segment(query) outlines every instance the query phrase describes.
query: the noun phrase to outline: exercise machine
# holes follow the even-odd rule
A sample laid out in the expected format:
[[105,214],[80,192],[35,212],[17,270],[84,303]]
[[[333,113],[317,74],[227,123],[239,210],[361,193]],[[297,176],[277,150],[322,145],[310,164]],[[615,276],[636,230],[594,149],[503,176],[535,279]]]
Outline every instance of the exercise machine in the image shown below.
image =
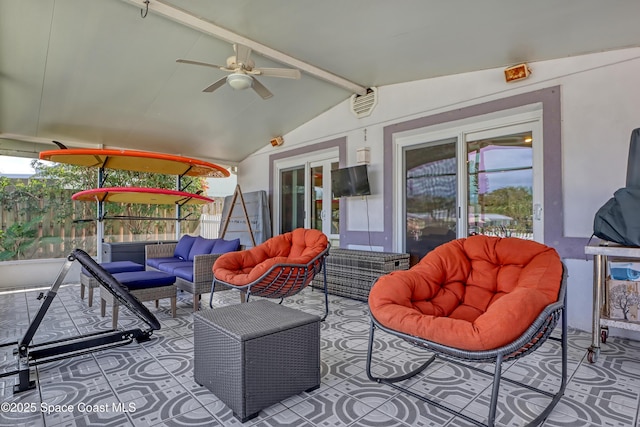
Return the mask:
[[[45,363],[59,360],[110,348],[122,346],[131,343],[134,339],[138,342],[148,341],[155,330],[159,330],[161,326],[156,317],[134,296],[129,293],[127,287],[122,284],[98,264],[94,259],[81,249],[75,249],[67,258],[59,274],[46,294],[41,293],[37,299],[44,299],[39,309],[21,340],[17,342],[0,345],[2,347],[18,345],[13,354],[17,356],[17,369],[0,375],[2,377],[18,374],[18,381],[13,390],[14,394],[35,388],[35,381],[30,380],[30,367]],[[96,280],[122,304],[148,326],[143,329],[139,328],[102,331],[38,344],[32,344],[33,339],[71,266],[74,261],[79,262]]]

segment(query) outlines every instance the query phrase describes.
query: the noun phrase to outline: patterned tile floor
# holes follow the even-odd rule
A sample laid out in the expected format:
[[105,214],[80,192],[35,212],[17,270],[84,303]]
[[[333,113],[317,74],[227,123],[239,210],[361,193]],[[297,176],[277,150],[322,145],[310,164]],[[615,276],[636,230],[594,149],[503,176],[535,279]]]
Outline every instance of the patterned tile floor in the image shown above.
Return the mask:
[[[37,389],[13,395],[14,376],[0,378],[0,426],[146,426],[243,426],[217,397],[193,380],[193,328],[190,295],[179,295],[177,318],[170,318],[168,301],[162,301],[159,310],[148,304],[163,325],[150,342],[132,344],[42,365],[32,369],[32,376],[37,382]],[[368,332],[367,305],[362,302],[330,295],[330,313],[321,330],[321,387],[313,392],[299,394],[261,411],[258,417],[246,422],[246,426],[468,426],[468,422],[426,405],[408,395],[369,381],[365,372]],[[569,335],[569,382],[564,396],[543,426],[639,426],[640,380],[640,342],[611,338],[604,344],[598,363],[590,364],[586,359],[586,349],[591,341],[588,333],[572,330]],[[490,381],[467,369],[448,363],[440,362],[429,368],[430,377],[421,376],[412,380],[411,387],[418,392],[427,391],[475,418],[486,419]],[[79,296],[79,285],[68,285],[61,288],[36,336],[37,343],[110,328],[111,317],[100,318],[98,301],[90,308]],[[41,304],[36,298],[40,291],[0,293],[0,343],[15,341],[22,336]],[[557,385],[558,363],[550,355],[560,350],[556,342],[548,341],[533,354],[505,367],[506,374],[550,390]],[[503,382],[504,391],[500,397],[497,421],[498,425],[519,426],[534,418],[539,400]],[[392,363],[410,367],[419,351],[388,336],[377,344],[380,370]],[[323,293],[309,288],[300,294],[285,301],[286,305],[319,314],[323,311]],[[0,348],[0,373],[15,369],[14,346]],[[214,306],[239,303],[238,293],[230,291],[216,293]],[[138,320],[122,308],[119,321],[121,327],[136,327]]]

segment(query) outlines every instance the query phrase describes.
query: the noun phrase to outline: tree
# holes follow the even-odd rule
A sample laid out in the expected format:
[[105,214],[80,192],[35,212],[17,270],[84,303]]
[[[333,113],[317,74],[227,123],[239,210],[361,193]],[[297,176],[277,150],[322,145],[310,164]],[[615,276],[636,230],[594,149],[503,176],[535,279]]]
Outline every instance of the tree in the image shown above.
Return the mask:
[[504,215],[514,219],[514,223],[511,227],[512,231],[529,232],[533,229],[532,216],[533,196],[530,188],[520,186],[518,187],[507,187],[501,188],[486,194],[483,199],[485,212],[489,212]]
[[28,252],[36,243],[37,229],[35,225],[40,219],[39,217],[27,222],[15,222],[0,234],[0,261],[15,259],[25,258]]
[[[58,256],[62,256],[75,247],[81,247],[95,254],[95,245],[87,245],[87,240],[95,236],[97,213],[97,203],[72,202],[71,195],[77,192],[98,186],[98,169],[64,164],[48,164],[35,160],[31,163],[37,174],[28,179],[11,179],[0,176],[0,215],[3,230],[0,234],[0,260],[33,258],[38,256],[37,251],[50,253],[42,248],[63,245]],[[144,220],[126,218],[155,218],[166,215],[164,211],[174,209],[168,206],[160,207],[156,205],[107,203],[105,207],[107,217],[124,217],[118,221],[105,221],[105,235],[119,235],[121,227],[128,234],[149,236],[157,230],[164,233],[169,222],[156,219]],[[142,187],[176,189],[176,176],[114,170],[107,170],[104,186],[127,187]],[[182,188],[194,193],[206,189],[206,181],[201,178],[184,177]],[[199,218],[199,209],[195,206],[184,206],[182,214],[194,219]],[[53,234],[52,230],[61,230]]]

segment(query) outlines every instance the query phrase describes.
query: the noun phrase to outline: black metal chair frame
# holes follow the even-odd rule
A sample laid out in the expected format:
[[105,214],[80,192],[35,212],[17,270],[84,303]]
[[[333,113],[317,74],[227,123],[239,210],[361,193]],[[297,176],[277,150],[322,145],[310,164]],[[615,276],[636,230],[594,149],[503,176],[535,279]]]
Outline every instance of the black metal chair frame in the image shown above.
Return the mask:
[[329,310],[328,305],[328,295],[325,262],[328,255],[330,244],[325,249],[311,260],[305,264],[281,263],[275,264],[267,271],[257,279],[245,285],[240,286],[228,283],[215,277],[215,273],[212,284],[209,304],[212,309],[214,304],[212,304],[215,285],[219,283],[231,288],[239,290],[246,293],[246,301],[248,302],[251,295],[267,298],[280,298],[280,303],[282,303],[283,299],[296,294],[303,290],[320,271],[323,271],[325,306],[325,311],[322,321],[326,319]]
[[[149,340],[154,330],[159,330],[161,326],[156,317],[138,300],[128,292],[128,288],[122,284],[98,264],[85,252],[80,249],[75,249],[67,258],[60,272],[46,295],[41,293],[38,298],[44,300],[22,339],[18,342],[0,345],[4,347],[17,344],[17,348],[14,352],[18,358],[18,370],[2,373],[0,377],[18,374],[18,383],[13,387],[14,394],[35,388],[35,382],[30,380],[30,366],[34,366],[44,363],[55,361],[110,348],[121,346],[131,343],[134,339],[140,342]],[[123,330],[112,330],[104,331],[32,345],[32,341],[72,264],[76,260],[107,290],[122,304],[131,310],[131,312],[149,326],[144,330],[138,328]]]
[[[476,425],[493,427],[495,423],[497,403],[501,379],[551,398],[547,407],[527,426],[536,426],[543,422],[557,404],[564,393],[567,379],[567,325],[566,302],[566,269],[563,264],[563,277],[557,301],[547,306],[524,333],[514,341],[497,349],[485,351],[466,351],[402,333],[383,326],[371,315],[370,331],[366,367],[367,376],[371,380],[394,388]],[[493,377],[493,382],[487,423],[485,424],[451,407],[419,394],[397,383],[413,377],[423,371],[438,358],[469,368],[477,372]],[[520,358],[534,351],[548,339],[559,341],[561,346],[561,353],[560,357],[562,366],[561,383],[555,394],[506,377],[502,377],[502,363]],[[376,328],[407,341],[411,344],[432,352],[431,357],[417,368],[407,373],[393,377],[382,378],[372,375],[372,356],[374,345],[374,335]],[[495,363],[494,373],[468,364],[469,363]],[[550,335],[560,319],[561,321],[561,337],[554,337]]]

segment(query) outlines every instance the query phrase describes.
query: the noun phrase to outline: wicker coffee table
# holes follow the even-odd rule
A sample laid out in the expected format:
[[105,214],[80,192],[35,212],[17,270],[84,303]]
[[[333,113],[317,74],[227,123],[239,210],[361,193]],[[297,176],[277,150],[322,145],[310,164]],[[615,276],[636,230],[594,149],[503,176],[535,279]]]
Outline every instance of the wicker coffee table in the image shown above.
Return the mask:
[[316,389],[320,386],[320,317],[265,300],[227,306],[194,313],[194,375],[196,383],[205,386],[232,410],[235,417],[244,422],[258,415],[259,411],[295,394]]

